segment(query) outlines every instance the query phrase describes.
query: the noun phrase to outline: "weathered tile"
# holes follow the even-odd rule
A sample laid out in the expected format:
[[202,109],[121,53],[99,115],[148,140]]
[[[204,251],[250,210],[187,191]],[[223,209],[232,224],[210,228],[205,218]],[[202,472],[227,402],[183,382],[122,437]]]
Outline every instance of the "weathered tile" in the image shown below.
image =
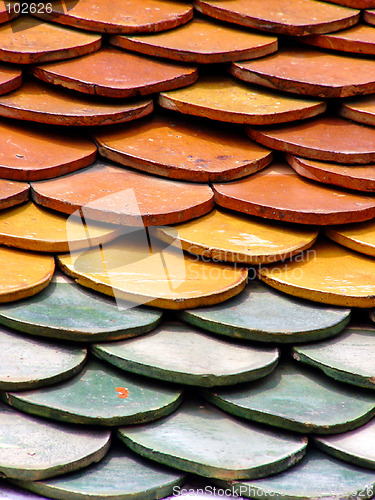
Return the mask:
[[146,457],[167,465],[203,476],[231,480],[236,479],[261,477],[284,470],[300,460],[304,454],[307,442],[306,438],[284,434],[280,432],[275,433],[267,428],[252,425],[236,419],[216,409],[207,403],[193,402],[185,402],[175,413],[165,419],[147,425],[118,428],[119,437],[133,450]]
[[327,307],[293,298],[272,289],[256,281],[252,281],[241,294],[221,304],[207,308],[200,308],[189,311],[184,311],[179,314],[180,318],[187,322],[205,330],[231,337],[264,342],[287,343],[306,342],[329,338],[341,332],[350,320],[350,309]]
[[220,385],[228,385],[257,379],[267,375],[274,369],[278,361],[279,354],[277,348],[272,348],[235,343],[231,341],[218,339],[189,326],[177,323],[164,323],[153,332],[136,339],[113,343],[97,344],[92,347],[94,354],[98,357],[124,370],[157,379],[196,386],[210,387]]
[[96,126],[127,122],[145,116],[153,111],[153,102],[149,100],[114,103],[99,100],[91,96],[80,95],[66,90],[61,90],[53,86],[38,82],[30,81],[23,84],[21,88],[0,97],[0,116],[54,125],[75,126]]
[[223,261],[236,262],[244,264],[258,264],[274,262],[280,260],[284,260],[305,250],[312,246],[318,235],[318,229],[314,227],[290,225],[277,223],[243,215],[236,212],[223,210],[218,208],[201,218],[171,227],[163,227],[157,228],[157,237],[168,243],[181,245],[183,249],[193,254],[202,255],[215,261]]
[[190,22],[173,30],[155,34],[128,36],[121,36],[115,35],[110,38],[110,43],[117,46],[153,56],[161,57],[175,60],[202,64],[213,63],[221,63],[230,61],[250,59],[264,56],[277,50],[277,38],[241,29],[236,27],[215,22],[207,19],[195,18]]
[[375,61],[365,57],[326,52],[318,49],[294,46],[290,46],[279,50],[277,53],[257,60],[231,63],[230,71],[233,76],[245,81],[283,91],[311,96],[327,98],[339,98],[348,97],[359,94],[370,94],[375,92]]
[[82,32],[53,24],[42,22],[30,16],[23,15],[17,19],[0,26],[0,60],[11,63],[18,64],[30,64],[77,57],[93,52],[99,49],[101,45],[101,35]]
[[270,500],[275,497],[281,500],[297,500],[303,498],[307,500],[322,500],[327,498],[345,500],[350,500],[354,498],[368,499],[373,496],[374,489],[372,485],[375,481],[375,473],[371,471],[346,464],[312,448],[306,454],[303,460],[289,470],[266,478],[253,481],[236,481],[226,485],[234,490],[239,495],[250,498]]
[[[19,204],[23,203],[29,199],[29,193],[30,187],[28,184],[21,182],[16,182],[4,179],[0,179],[0,210],[12,207]],[[0,155],[1,158],[1,152]]]
[[53,4],[50,14],[45,8],[42,12],[36,12],[35,16],[56,22],[97,32],[112,33],[125,33],[152,32],[165,30],[173,28],[190,20],[194,14],[191,4],[174,1],[148,0],[142,0],[142,5],[136,0],[113,0],[109,3],[105,0],[79,0],[65,0],[64,2]]
[[[314,439],[315,444],[329,454],[342,460],[368,468],[375,469],[375,454],[373,445],[375,436],[375,422],[374,419],[367,424],[358,429],[335,436],[319,436]],[[372,488],[371,498],[374,491]]]
[[244,179],[224,184],[214,184],[215,202],[222,207],[269,219],[273,219],[302,224],[314,224],[321,225],[357,222],[373,218],[375,214],[375,199],[368,195],[350,192],[340,188],[333,189],[329,186],[312,182],[301,177],[285,163],[277,162],[260,172]]
[[164,61],[160,61],[140,55],[122,51],[112,47],[104,47],[99,51],[81,58],[38,66],[31,68],[32,74],[41,80],[87,94],[116,98],[129,98],[183,87],[194,83],[198,77],[198,71],[196,67],[179,65]]
[[203,76],[193,85],[185,89],[180,89],[169,92],[164,92],[159,95],[159,103],[162,107],[182,113],[194,115],[225,122],[261,125],[286,122],[308,118],[324,112],[326,108],[325,102],[286,95],[270,90],[252,86],[224,76]]
[[[344,117],[359,123],[369,125],[373,127],[375,124],[375,97],[372,95],[363,97],[355,98],[342,102],[339,110],[339,114]],[[363,131],[364,136],[367,133]]]
[[326,3],[307,0],[265,0],[261,2],[254,0],[235,0],[225,4],[219,0],[195,0],[194,5],[197,10],[207,15],[221,20],[276,33],[291,35],[306,35],[312,33],[324,33],[345,28],[357,23],[359,18],[360,11],[332,5]]
[[353,190],[375,192],[375,164],[361,165],[331,163],[303,158],[287,154],[286,159],[290,166],[300,175],[309,179],[326,184],[331,184]]
[[293,352],[293,357],[298,361],[311,365],[320,369],[327,375],[339,381],[349,383],[354,385],[371,389],[375,389],[375,367],[374,363],[375,351],[375,330],[366,329],[362,327],[351,326],[343,331],[339,336],[329,341],[294,347]]
[[301,41],[310,45],[317,46],[322,48],[358,54],[366,54],[375,55],[375,30],[373,27],[363,24],[359,24],[350,28],[333,33],[317,35],[310,35],[302,38]]
[[181,309],[216,304],[234,296],[244,289],[247,277],[247,268],[202,261],[191,256],[186,255],[171,246],[167,247],[154,238],[149,239],[143,230],[136,233],[130,233],[100,248],[88,250],[81,255],[63,255],[58,257],[58,262],[63,271],[77,279],[78,283],[116,298],[168,309]]
[[0,124],[0,138],[2,145],[0,152],[0,174],[1,178],[23,181],[30,181],[41,180],[60,176],[90,165],[95,161],[97,151],[95,145],[84,136],[79,137],[68,132],[47,130],[47,127],[18,123],[2,120]]
[[134,454],[123,447],[112,445],[111,449],[103,459],[98,464],[94,464],[84,470],[59,477],[37,482],[23,481],[13,481],[17,484],[30,491],[49,497],[61,498],[65,496],[72,500],[83,500],[90,498],[112,500],[123,498],[130,500],[156,498],[163,498],[168,495],[172,495],[176,488],[181,486],[185,480],[184,474],[174,470],[159,466]]
[[0,402],[0,442],[1,446],[0,457],[0,466],[2,472],[6,477],[31,481],[43,479],[70,472],[87,466],[100,460],[107,452],[110,442],[110,431],[98,429],[86,429],[75,426],[50,422],[43,419],[28,416],[11,408]]
[[149,308],[140,307],[130,308],[124,312],[113,300],[101,295],[92,293],[84,288],[79,286],[72,280],[57,271],[47,289],[39,293],[37,297],[11,303],[12,304],[0,304],[0,323],[25,333],[35,335],[81,342],[119,340],[141,334],[150,331],[158,325],[163,314],[159,311]]
[[268,165],[272,159],[272,152],[247,139],[243,132],[235,129],[231,131],[219,124],[208,125],[198,120],[165,117],[161,116],[144,119],[122,127],[114,127],[102,129],[96,132],[94,136],[101,155],[109,159],[127,166],[162,176],[196,182],[221,181],[226,181],[245,176],[254,172]]
[[86,360],[87,350],[80,347],[68,346],[67,344],[47,342],[19,335],[14,331],[1,327],[0,330],[0,347],[3,357],[0,367],[0,390],[16,390],[31,389],[56,383],[71,377],[80,371]]
[[358,224],[352,224],[339,226],[327,227],[325,230],[325,234],[332,240],[344,246],[360,253],[375,256],[375,222],[372,220]]
[[121,234],[121,227],[97,223],[80,219],[75,217],[68,217],[64,214],[47,210],[29,201],[30,202],[0,212],[0,244],[23,249],[40,252],[61,253],[103,244],[116,238]]
[[[375,162],[375,129],[346,120],[339,117],[329,116],[324,116],[303,122],[259,129],[248,128],[247,132],[252,139],[268,147],[307,158],[326,161],[332,161],[340,163],[367,164]],[[360,102],[367,99],[369,97],[362,97]]]
[[92,360],[87,363],[79,374],[62,383],[53,386],[19,392],[7,392],[2,397],[11,405],[25,412],[52,419],[77,424],[83,424],[109,426],[136,424],[152,421],[168,415],[178,407],[182,400],[182,391],[178,387],[160,383],[125,373],[99,361]]
[[32,184],[32,196],[37,203],[49,208],[71,214],[82,208],[82,215],[86,218],[114,224],[128,224],[134,226],[165,225],[185,221],[205,214],[213,208],[213,192],[208,185],[192,184],[164,179],[99,162],[89,169],[56,179]]
[[281,291],[295,296],[322,303],[348,307],[370,308],[375,306],[375,262],[373,258],[352,251],[331,242],[322,241],[314,245],[314,252],[310,252],[302,261],[295,260],[281,267],[276,264],[263,267],[259,272],[260,278],[269,285]]
[[205,391],[205,397],[220,408],[239,417],[297,432],[308,433],[329,434],[340,433],[357,428],[366,423],[375,415],[375,395],[334,381],[321,373],[300,366],[296,363],[284,362],[278,364],[277,368],[268,376],[258,381],[240,385],[230,388],[219,388]]
[[55,265],[53,256],[37,254],[17,249],[9,249],[5,247],[0,247],[0,261],[2,271],[0,275],[0,303],[14,301],[34,295],[44,289],[50,282],[54,272]]

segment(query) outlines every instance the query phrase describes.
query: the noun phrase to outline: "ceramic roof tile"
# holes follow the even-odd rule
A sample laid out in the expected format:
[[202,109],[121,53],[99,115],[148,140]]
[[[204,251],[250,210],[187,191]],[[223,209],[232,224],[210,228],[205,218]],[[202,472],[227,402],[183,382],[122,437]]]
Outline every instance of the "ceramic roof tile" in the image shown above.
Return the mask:
[[54,125],[73,126],[92,126],[126,122],[147,115],[153,111],[153,101],[145,100],[133,102],[108,102],[99,100],[89,96],[80,95],[69,91],[59,89],[52,85],[37,82],[29,81],[19,89],[0,97],[0,116]]
[[0,179],[0,210],[8,208],[22,203],[28,200],[29,196],[29,192],[30,186],[23,182],[16,182],[8,180]]
[[37,294],[39,292],[48,286],[53,276],[55,265],[53,256],[37,254],[16,249],[10,249],[0,245],[0,260],[2,271],[0,278],[0,303],[14,301]]
[[0,368],[0,386],[1,390],[16,390],[33,389],[48,385],[52,385],[67,379],[79,372],[86,361],[87,350],[83,348],[55,342],[47,342],[44,340],[27,338],[17,334],[13,331],[3,327],[0,330],[0,344],[2,352],[6,354]]
[[286,157],[287,161],[298,174],[304,177],[326,184],[331,184],[348,189],[373,192],[375,191],[375,164],[363,165],[343,164],[331,163],[306,159],[288,154]]
[[375,10],[365,10],[363,14],[363,20],[367,23],[371,25],[374,25],[375,23]]
[[8,66],[1,64],[0,67],[0,95],[5,94],[14,90],[18,88],[22,85],[22,71],[14,67]]
[[349,27],[358,22],[360,12],[349,8],[308,0],[264,0],[260,2],[256,0],[236,0],[229,2],[223,2],[219,0],[195,0],[194,5],[197,10],[211,17],[253,28],[289,35],[305,35],[313,33],[325,33]]
[[230,71],[235,77],[248,82],[289,92],[317,97],[330,98],[348,97],[358,94],[370,94],[375,92],[375,61],[368,58],[334,53],[328,53],[315,48],[311,48],[303,47],[291,47],[279,50],[276,54],[253,61],[236,62],[232,64]]
[[36,202],[48,208],[71,214],[82,208],[84,217],[104,222],[119,224],[128,224],[134,226],[165,225],[180,222],[203,215],[210,211],[213,206],[213,192],[209,186],[200,184],[191,184],[173,180],[165,179],[104,163],[97,162],[91,167],[80,172],[49,181],[44,181],[32,184],[33,197]]
[[259,276],[264,282],[281,291],[298,297],[327,304],[348,307],[370,308],[375,306],[375,262],[373,258],[358,253],[331,242],[322,240],[314,246],[314,250],[300,262],[296,260],[289,262],[282,268],[272,264],[259,270]]
[[60,176],[88,166],[93,163],[96,157],[96,146],[82,134],[78,135],[68,130],[54,130],[46,127],[5,120],[0,121],[0,138],[2,145],[0,152],[0,177],[17,181],[31,181],[42,180]]
[[358,224],[352,224],[340,226],[335,226],[327,227],[325,231],[326,234],[329,238],[346,247],[361,253],[368,255],[375,256],[375,224],[374,219],[366,222]]
[[356,122],[362,123],[373,126],[375,125],[375,98],[373,94],[369,96],[363,97],[350,99],[346,101],[342,101],[340,106],[339,113],[342,116]]
[[[25,480],[39,480],[79,469],[101,459],[106,453],[110,444],[110,431],[103,429],[84,429],[74,426],[70,426],[48,422],[42,419],[25,415],[1,403],[0,408],[0,420],[2,452],[0,459],[0,465],[7,477]],[[17,449],[15,454],[15,444]]]
[[329,338],[340,333],[349,322],[351,314],[350,309],[323,306],[306,300],[300,300],[279,292],[260,282],[252,280],[242,293],[224,303],[209,307],[204,307],[183,311],[178,315],[183,320],[202,329],[218,334],[240,339],[283,344],[315,341]]
[[366,54],[375,55],[375,28],[363,24],[359,24],[350,28],[340,31],[328,34],[305,36],[301,41],[305,43],[327,49],[331,49],[337,51],[349,52],[359,54]]
[[164,417],[172,413],[182,403],[182,390],[179,386],[163,383],[129,374],[116,369],[110,365],[94,359],[88,361],[80,373],[75,376],[56,385],[19,392],[7,392],[7,398],[11,405],[25,412],[54,420],[72,423],[107,426],[114,426],[145,423]]
[[370,389],[375,389],[375,368],[373,362],[375,350],[375,338],[374,331],[353,326],[344,330],[338,338],[332,340],[328,343],[314,343],[312,346],[307,344],[293,348],[293,356],[296,360],[318,368],[330,377],[342,382],[348,383],[353,385]]
[[192,402],[186,401],[175,413],[165,419],[146,425],[134,427],[121,427],[117,433],[127,446],[146,457],[167,465],[208,477],[220,479],[229,479],[261,477],[287,469],[300,460],[306,451],[306,439],[297,435],[286,435],[279,431],[275,433],[266,428],[258,427],[232,417],[206,403],[196,401]]
[[233,267],[225,264],[202,261],[184,254],[171,246],[167,247],[143,230],[136,233],[130,233],[104,246],[89,250],[83,253],[62,255],[58,257],[58,264],[65,273],[75,278],[80,284],[122,300],[159,307],[165,309],[182,309],[217,304],[240,293],[245,286],[248,272],[246,267]]
[[[305,434],[335,434],[345,432],[359,427],[370,421],[375,414],[375,395],[370,392],[346,385],[342,385],[318,371],[311,370],[301,364],[285,361],[280,363],[269,376],[254,382],[239,385],[227,388],[226,387],[204,390],[204,397],[220,408],[236,416],[250,420]],[[326,408],[324,412],[320,411],[322,407]]]
[[125,314],[116,301],[101,294],[96,294],[78,285],[72,280],[58,271],[55,271],[52,281],[47,288],[34,297],[10,303],[0,304],[0,323],[20,332],[32,335],[43,336],[55,339],[63,339],[75,342],[84,342],[120,340],[142,334],[155,328],[161,322],[162,314],[160,310],[142,307],[133,307],[128,309]]
[[162,107],[184,113],[226,122],[259,125],[288,122],[312,117],[324,112],[326,108],[325,102],[287,95],[271,90],[245,84],[229,77],[217,76],[206,76],[198,79],[197,83],[185,89],[161,93],[159,97],[159,103]]
[[349,500],[355,495],[361,495],[364,499],[372,496],[373,486],[368,486],[374,482],[374,471],[353,466],[331,457],[314,449],[310,449],[302,461],[290,470],[262,479],[251,481],[236,481],[226,485],[232,487],[234,492],[252,499],[256,494],[260,497],[278,497],[296,500],[302,497],[307,500],[312,500],[325,498],[329,495],[335,495],[343,500]]
[[[374,449],[371,445],[373,441],[375,433],[375,421],[373,420],[360,428],[353,431],[334,436],[316,437],[314,441],[317,446],[331,455],[347,462],[357,464],[363,467],[374,469],[375,459]],[[369,487],[367,491],[369,497],[371,497],[373,492],[373,487]]]
[[260,264],[284,260],[309,248],[315,241],[318,235],[318,228],[313,227],[282,224],[247,216],[237,212],[224,210],[217,208],[200,218],[170,227],[157,228],[157,236],[168,243],[181,245],[184,250],[197,255],[202,255],[206,259],[252,264]]
[[310,159],[355,164],[368,164],[375,161],[375,128],[360,125],[336,116],[323,116],[312,120],[298,123],[266,128],[247,128],[250,137],[263,145]]
[[214,184],[215,202],[222,207],[260,217],[302,224],[314,224],[321,225],[357,222],[372,219],[375,215],[375,199],[371,196],[338,188],[334,190],[329,186],[312,182],[301,177],[285,163],[277,162],[262,171],[243,179],[224,184]]
[[211,63],[218,63],[262,57],[277,50],[277,38],[205,19],[194,18],[191,22],[175,29],[153,35],[115,36],[110,37],[110,43],[117,46],[153,56],[168,58],[175,60],[202,64]]
[[29,201],[30,202],[0,212],[0,244],[23,249],[41,252],[62,253],[105,243],[114,239],[121,234],[121,229],[115,226],[97,223],[72,217],[68,217],[64,214],[47,210]]
[[9,23],[0,26],[0,60],[10,63],[21,64],[32,64],[62,59],[75,58],[95,51],[99,49],[101,45],[101,36],[97,34],[88,33],[41,21],[30,16],[24,15]]
[[189,3],[185,4],[177,1],[143,0],[141,6],[137,0],[113,0],[109,2],[105,0],[67,0],[63,2],[52,4],[52,10],[49,14],[45,8],[41,13],[35,13],[36,16],[44,19],[85,29],[92,31],[110,33],[130,33],[162,31],[173,28],[190,20],[193,15],[193,9]]
[[277,364],[279,356],[278,348],[270,347],[234,344],[202,332],[194,327],[173,322],[162,325],[154,331],[131,341],[113,342],[94,345],[92,349],[95,355],[121,369],[149,377],[170,382],[202,387],[229,385],[259,379],[271,373]]
[[58,497],[65,495],[72,499],[88,495],[97,498],[108,498],[108,493],[119,498],[144,498],[148,495],[164,497],[178,491],[185,482],[185,474],[170,468],[159,466],[141,458],[122,446],[112,445],[110,452],[97,464],[93,464],[86,469],[60,477],[34,482],[21,481],[16,483],[26,489],[49,497]]
[[269,150],[247,139],[242,129],[229,130],[220,124],[210,124],[203,121],[175,117],[153,115],[151,119],[148,118],[123,127],[114,127],[102,129],[96,132],[94,137],[102,156],[121,164],[157,175],[196,182],[221,181],[227,181],[248,175],[263,168],[271,162],[272,154]]
[[157,60],[109,47],[104,47],[99,51],[81,58],[35,67],[31,69],[32,74],[39,79],[50,83],[88,94],[107,97],[126,98],[149,94],[183,87],[194,83],[198,77],[197,67],[185,66]]

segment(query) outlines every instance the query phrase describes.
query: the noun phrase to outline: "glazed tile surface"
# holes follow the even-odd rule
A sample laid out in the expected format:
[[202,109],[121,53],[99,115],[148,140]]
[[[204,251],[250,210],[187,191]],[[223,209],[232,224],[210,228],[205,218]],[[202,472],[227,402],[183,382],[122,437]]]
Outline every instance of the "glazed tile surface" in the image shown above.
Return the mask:
[[237,60],[242,60],[262,57],[277,50],[277,38],[214,22],[210,20],[197,18],[174,30],[159,33],[155,35],[137,36],[114,36],[110,37],[110,43],[119,47],[154,56],[181,61],[203,64],[210,63],[220,63]]
[[364,194],[347,191],[339,188],[333,189],[329,187],[309,181],[300,177],[286,164],[279,162],[250,177],[226,184],[214,184],[215,198],[216,203],[222,207],[261,217],[302,224],[315,224],[322,225],[355,222],[372,219],[375,214],[375,200],[370,196]]
[[100,48],[101,44],[101,36],[96,34],[81,32],[65,27],[58,26],[48,23],[40,23],[40,21],[30,16],[23,15],[10,23],[0,25],[0,60],[8,63],[21,64],[30,64],[79,57],[94,52]]
[[137,0],[113,0],[109,2],[105,0],[81,0],[77,2],[73,0],[67,0],[63,3],[52,4],[52,10],[50,14],[46,9],[39,13],[34,14],[44,19],[92,31],[108,33],[120,33],[151,32],[171,29],[190,20],[193,14],[192,5],[174,1],[168,1],[167,5],[163,0],[142,0],[142,7]]
[[159,103],[162,107],[179,112],[226,122],[257,125],[262,125],[288,122],[313,117],[325,111],[327,105],[321,101],[314,101],[279,93],[258,87],[247,85],[228,77],[209,77],[198,78],[197,83],[185,89],[162,93],[159,96]]
[[95,126],[126,122],[147,115],[153,111],[153,101],[147,100],[129,103],[103,102],[88,96],[80,96],[65,90],[61,90],[51,85],[29,81],[17,90],[0,97],[0,116],[55,125],[72,126]]
[[214,124],[209,127],[204,123],[197,121],[192,123],[185,119],[164,117],[160,116],[145,119],[123,127],[113,127],[100,130],[94,137],[101,155],[118,163],[154,174],[166,177],[186,180],[195,182],[226,181],[249,175],[263,168],[271,162],[272,154],[268,149],[248,140],[242,130],[229,134],[225,126]]
[[203,215],[210,211],[213,206],[213,192],[209,186],[202,184],[192,184],[160,178],[104,163],[97,162],[94,166],[80,172],[53,180],[32,184],[32,195],[35,202],[48,208],[70,214],[74,214],[81,209],[84,217],[102,222],[135,226],[164,225],[180,222]]
[[195,0],[194,4],[197,10],[209,16],[229,22],[276,33],[291,35],[306,35],[312,33],[322,33],[339,30],[357,23],[359,18],[359,11],[332,5],[323,2],[313,3],[309,0],[267,0],[260,2],[256,0],[236,0],[229,3],[224,3],[219,0]]
[[139,96],[186,86],[195,82],[198,76],[196,67],[178,65],[167,62],[162,62],[139,55],[121,51],[114,48],[104,47],[99,51],[81,58],[35,67],[31,70],[34,76],[46,82],[61,86],[87,94],[107,97],[126,98]]

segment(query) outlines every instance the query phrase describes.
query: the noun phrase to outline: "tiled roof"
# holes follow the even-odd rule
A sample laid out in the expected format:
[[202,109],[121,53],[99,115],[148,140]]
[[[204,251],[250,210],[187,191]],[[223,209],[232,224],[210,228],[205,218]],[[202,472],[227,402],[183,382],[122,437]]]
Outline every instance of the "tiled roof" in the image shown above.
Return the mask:
[[144,500],[200,494],[265,499],[369,499],[375,496],[375,60],[375,0],[356,0],[178,0],[65,0],[49,3],[0,3],[0,346],[0,497],[30,500],[38,498]]

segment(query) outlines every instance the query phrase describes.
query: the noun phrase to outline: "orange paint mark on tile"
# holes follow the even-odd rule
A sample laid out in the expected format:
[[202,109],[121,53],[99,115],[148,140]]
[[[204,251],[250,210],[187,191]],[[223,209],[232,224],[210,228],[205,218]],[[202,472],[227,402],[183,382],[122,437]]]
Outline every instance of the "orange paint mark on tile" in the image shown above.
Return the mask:
[[123,387],[117,387],[116,386],[115,391],[118,392],[118,397],[122,399],[126,399],[128,397],[129,393],[128,389]]

